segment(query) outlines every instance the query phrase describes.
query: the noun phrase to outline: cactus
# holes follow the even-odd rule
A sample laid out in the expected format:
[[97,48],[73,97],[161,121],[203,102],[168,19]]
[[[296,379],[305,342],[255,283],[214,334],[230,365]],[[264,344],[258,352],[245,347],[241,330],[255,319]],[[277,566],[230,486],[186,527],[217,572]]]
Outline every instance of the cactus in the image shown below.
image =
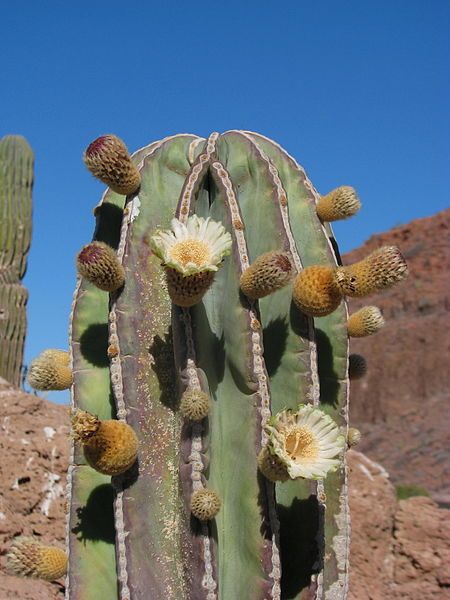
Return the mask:
[[33,154],[26,140],[20,136],[6,136],[0,140],[0,376],[16,386],[20,386],[24,344],[27,324],[26,318],[27,290],[21,285],[26,269],[27,257],[31,241],[32,217],[31,195],[33,180]]
[[[100,282],[80,269],[71,318],[72,402],[75,440],[68,477],[69,510],[67,535],[69,560],[66,594],[70,600],[112,599],[129,600],[238,600],[289,599],[344,600],[348,590],[349,519],[346,456],[348,433],[348,315],[343,293],[338,286],[332,309],[315,318],[298,309],[292,289],[302,292],[302,283],[292,277],[310,267],[326,269],[334,291],[341,262],[330,226],[315,211],[320,198],[302,169],[278,144],[254,132],[232,131],[206,139],[183,133],[149,145],[132,155],[132,166],[113,136],[104,136],[90,145],[84,157],[108,147],[120,148],[120,171],[126,173],[124,185],[112,168],[117,155],[107,156],[105,169],[96,153],[93,171],[117,190],[134,189],[126,198],[109,188],[96,209],[94,243],[114,248],[115,256],[102,263]],[[113,418],[133,428],[138,441],[137,461],[133,436],[111,436],[103,448],[110,459],[116,449],[121,468],[110,479],[85,450],[92,434]],[[101,282],[111,281],[120,270],[125,283],[106,292]],[[308,282],[306,295],[318,285]]]

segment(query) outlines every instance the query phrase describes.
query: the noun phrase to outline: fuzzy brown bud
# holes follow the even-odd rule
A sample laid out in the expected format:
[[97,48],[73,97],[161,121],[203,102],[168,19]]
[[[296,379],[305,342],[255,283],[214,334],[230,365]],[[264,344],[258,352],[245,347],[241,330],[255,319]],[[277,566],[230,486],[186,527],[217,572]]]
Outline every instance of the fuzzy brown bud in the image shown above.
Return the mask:
[[9,573],[24,577],[38,578],[48,581],[53,581],[59,579],[65,575],[67,570],[67,556],[64,550],[57,547],[47,546],[32,537],[18,537],[13,543],[7,555],[7,561],[6,566]]
[[[31,387],[40,391],[53,391],[69,389],[71,387],[73,379],[72,371],[68,365],[68,353],[63,353],[67,356],[60,354],[56,359],[53,351],[46,350],[31,362],[28,372],[27,379]],[[67,360],[67,364],[63,363]]]
[[317,214],[322,221],[330,222],[345,219],[354,215],[360,210],[361,204],[354,188],[347,186],[342,186],[333,190],[324,196],[322,196],[316,206]]
[[298,308],[308,315],[313,316],[324,316],[333,312],[339,305],[342,299],[342,295],[336,284],[334,268],[316,265],[303,269],[296,277],[293,284],[293,300]]
[[400,281],[406,277],[408,273],[407,265],[399,249],[395,246],[385,246],[378,249],[373,252],[363,260],[348,266],[338,267],[336,270],[336,282],[343,295],[354,297],[364,296],[389,287]]
[[87,167],[92,174],[110,187],[114,191],[120,194],[127,195],[136,192],[140,185],[141,180],[139,172],[132,161],[126,146],[122,140],[115,135],[109,134],[100,137],[93,141],[87,148],[84,154],[83,159]]
[[385,322],[380,310],[380,309],[375,306],[367,306],[362,308],[350,316],[347,323],[348,335],[351,337],[365,337],[373,334],[380,330],[384,326]]
[[115,291],[124,285],[124,270],[119,260],[115,251],[109,246],[102,242],[92,242],[82,248],[77,257],[77,268],[80,275],[92,283],[101,290],[111,292]]
[[240,280],[240,287],[243,293],[250,299],[258,299],[268,295],[288,284],[291,280],[294,274],[294,270],[288,253],[280,251],[272,251],[260,255],[242,274]]

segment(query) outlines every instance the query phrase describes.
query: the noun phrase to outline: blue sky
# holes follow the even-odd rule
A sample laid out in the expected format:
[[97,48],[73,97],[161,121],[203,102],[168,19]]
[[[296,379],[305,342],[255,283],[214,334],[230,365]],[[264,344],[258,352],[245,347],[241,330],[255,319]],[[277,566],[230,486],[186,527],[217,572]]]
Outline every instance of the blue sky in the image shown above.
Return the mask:
[[[87,143],[102,133],[114,132],[125,140],[131,151],[176,131],[206,134],[238,127],[258,131],[279,141],[303,166],[321,194],[342,183],[356,186],[364,205],[358,217],[334,227],[343,252],[358,246],[372,234],[419,217],[431,215],[448,206],[449,172],[449,34],[450,4],[445,0],[396,0],[323,2],[248,0],[219,2],[120,2],[113,0],[67,2],[19,0],[0,4],[1,119],[0,134],[19,133],[27,137],[35,152],[34,231],[25,284],[30,291],[26,362],[47,347],[66,347],[69,310],[75,283],[74,255],[91,237],[94,224],[92,210],[104,188],[87,173],[80,158]],[[54,400],[68,400],[66,392],[49,396]]]

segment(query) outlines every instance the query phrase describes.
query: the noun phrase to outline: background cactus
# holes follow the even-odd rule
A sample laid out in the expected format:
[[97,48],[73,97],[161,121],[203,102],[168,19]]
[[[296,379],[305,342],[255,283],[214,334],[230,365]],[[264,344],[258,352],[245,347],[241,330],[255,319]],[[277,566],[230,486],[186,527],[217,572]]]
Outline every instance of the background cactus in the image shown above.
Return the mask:
[[[321,481],[299,479],[273,484],[258,469],[258,455],[267,442],[266,426],[270,416],[308,402],[319,407],[348,434],[348,338],[345,300],[329,315],[314,319],[295,308],[290,284],[258,301],[250,301],[239,289],[242,272],[262,254],[276,250],[288,253],[297,272],[311,265],[337,266],[340,261],[330,227],[319,219],[315,206],[320,198],[300,166],[276,143],[256,133],[233,131],[221,135],[214,133],[207,139],[183,133],[149,145],[132,155],[140,174],[140,188],[126,198],[108,189],[95,212],[97,222],[94,239],[114,247],[125,274],[125,287],[108,295],[80,276],[75,293],[71,320],[72,408],[88,411],[103,419],[118,418],[132,426],[139,440],[138,462],[124,474],[111,478],[90,468],[78,443],[74,447],[67,488],[71,499],[68,520],[69,567],[66,596],[73,600],[105,598],[169,600],[344,599],[348,589],[349,518],[345,454],[338,469]],[[233,246],[201,302],[189,309],[171,305],[163,269],[149,244],[156,228],[167,228],[174,215],[184,223],[192,213],[221,222],[232,236]],[[184,420],[179,402],[185,389],[203,391],[211,398],[208,417],[202,421]],[[190,514],[207,514],[196,509],[203,488],[215,492],[211,521],[200,521]]]
[[27,323],[26,318],[26,307],[28,292],[20,283],[26,272],[27,257],[31,241],[32,221],[32,202],[31,197],[33,181],[33,153],[26,140],[20,136],[6,136],[0,140],[0,376],[16,386],[20,386],[24,344]]

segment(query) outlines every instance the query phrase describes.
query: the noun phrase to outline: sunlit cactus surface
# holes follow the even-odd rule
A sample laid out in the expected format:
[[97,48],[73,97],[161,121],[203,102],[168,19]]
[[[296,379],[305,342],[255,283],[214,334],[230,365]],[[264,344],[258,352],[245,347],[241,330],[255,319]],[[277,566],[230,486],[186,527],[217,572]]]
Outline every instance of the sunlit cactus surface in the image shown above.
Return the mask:
[[[328,221],[351,216],[361,207],[354,189],[344,186],[321,198],[298,163],[276,143],[258,133],[231,131],[205,139],[191,134],[176,135],[148,145],[129,157],[122,141],[109,134],[90,143],[83,158],[92,172],[109,186],[95,210],[96,224],[93,242],[83,246],[77,258],[79,277],[73,301],[70,329],[70,357],[74,448],[68,478],[68,570],[65,595],[72,600],[281,600],[341,600],[347,597],[350,529],[346,459],[347,448],[359,440],[359,431],[348,431],[349,337],[374,334],[384,322],[376,306],[354,318],[349,331],[345,296],[371,292],[392,285],[406,276],[406,266],[397,248],[384,248],[352,267],[343,268]],[[67,361],[47,353],[38,358],[38,373],[67,368]],[[361,377],[367,366],[361,357],[352,360],[350,376]]]

